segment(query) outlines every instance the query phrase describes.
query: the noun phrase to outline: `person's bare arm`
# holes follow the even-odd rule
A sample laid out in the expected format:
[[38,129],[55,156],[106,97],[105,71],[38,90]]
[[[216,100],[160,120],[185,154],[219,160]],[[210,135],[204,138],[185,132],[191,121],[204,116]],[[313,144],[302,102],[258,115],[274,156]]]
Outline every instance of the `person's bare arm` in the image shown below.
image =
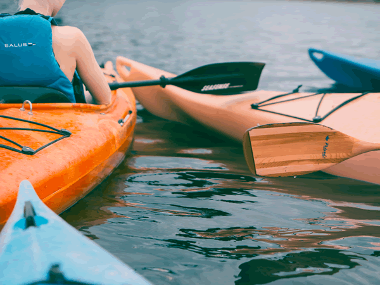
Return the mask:
[[90,92],[94,99],[97,104],[105,105],[110,104],[111,100],[111,91],[107,82],[106,81],[101,69],[98,64],[96,60],[92,49],[87,39],[83,33],[78,29],[76,29],[75,38],[75,43],[74,52],[76,59],[76,65],[79,75],[86,87]]

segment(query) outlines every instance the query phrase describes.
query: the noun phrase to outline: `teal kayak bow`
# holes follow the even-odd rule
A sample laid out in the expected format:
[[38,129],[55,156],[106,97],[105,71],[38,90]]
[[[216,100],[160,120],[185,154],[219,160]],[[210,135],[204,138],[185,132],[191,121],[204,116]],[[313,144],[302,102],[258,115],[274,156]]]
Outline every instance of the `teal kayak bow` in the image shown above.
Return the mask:
[[0,235],[0,284],[12,285],[17,284],[23,285],[46,284],[116,284],[151,285],[148,281],[122,262],[92,241],[81,234],[52,211],[40,200],[29,181],[21,181],[16,204],[10,217]]
[[317,49],[311,48],[308,51],[311,59],[320,69],[323,72],[330,78],[338,83],[349,87],[357,91],[380,91],[380,61],[378,60],[362,58],[358,58],[343,54],[339,54]]

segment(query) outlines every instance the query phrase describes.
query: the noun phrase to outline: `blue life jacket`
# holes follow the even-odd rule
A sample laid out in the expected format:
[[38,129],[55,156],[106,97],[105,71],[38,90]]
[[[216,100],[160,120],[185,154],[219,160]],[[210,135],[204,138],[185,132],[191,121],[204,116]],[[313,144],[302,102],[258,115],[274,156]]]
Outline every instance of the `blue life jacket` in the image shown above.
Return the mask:
[[[56,25],[55,20],[51,17],[35,13],[33,10],[28,9],[15,15],[5,14],[0,14],[0,86],[12,86],[45,87],[55,89],[65,94],[72,103],[76,103],[73,85],[60,68],[53,51],[52,42],[52,32],[51,25]],[[78,80],[75,76],[79,77],[76,72],[74,79]]]

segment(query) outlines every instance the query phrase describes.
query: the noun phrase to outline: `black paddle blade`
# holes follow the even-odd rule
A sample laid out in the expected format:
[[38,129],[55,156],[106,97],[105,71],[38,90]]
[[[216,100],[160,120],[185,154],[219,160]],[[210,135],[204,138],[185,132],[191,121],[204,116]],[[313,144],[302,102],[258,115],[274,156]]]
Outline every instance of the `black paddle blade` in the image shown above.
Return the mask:
[[243,92],[256,90],[258,85],[261,73],[266,63],[250,62],[231,62],[229,63],[219,63],[202,66],[171,79],[169,79],[168,83],[193,92],[206,94],[225,95],[229,95],[241,93]]

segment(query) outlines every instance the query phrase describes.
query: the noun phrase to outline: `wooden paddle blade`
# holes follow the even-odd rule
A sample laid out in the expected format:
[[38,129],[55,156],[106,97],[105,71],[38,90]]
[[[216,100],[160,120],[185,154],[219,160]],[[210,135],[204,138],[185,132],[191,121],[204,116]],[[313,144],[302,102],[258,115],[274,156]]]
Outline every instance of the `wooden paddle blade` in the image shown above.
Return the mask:
[[257,89],[261,73],[265,65],[264,63],[252,62],[229,62],[225,63],[219,63],[206,65],[190,71],[171,79],[168,84],[174,85],[193,92],[205,94],[224,95],[230,95]]
[[379,145],[377,144],[363,142],[354,138],[325,126],[311,123],[281,123],[279,124],[271,124],[255,127],[246,131],[243,141],[243,146],[246,160],[249,167],[253,174],[260,176],[278,177],[283,176],[291,176],[300,175],[322,170],[361,153],[379,149]]

